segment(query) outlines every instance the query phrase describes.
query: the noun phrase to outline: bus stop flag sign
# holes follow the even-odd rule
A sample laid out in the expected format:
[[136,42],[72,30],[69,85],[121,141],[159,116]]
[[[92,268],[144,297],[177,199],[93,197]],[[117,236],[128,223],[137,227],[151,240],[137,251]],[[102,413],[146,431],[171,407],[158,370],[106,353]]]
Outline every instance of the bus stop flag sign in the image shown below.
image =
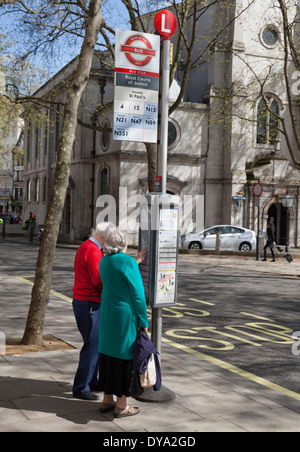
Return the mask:
[[133,32],[129,30],[116,30],[115,84],[114,109],[114,127],[113,136],[114,140],[131,141],[157,143],[158,115],[159,75],[160,51],[160,36],[137,32]]
[[177,22],[176,18],[173,13],[167,10],[162,10],[156,14],[154,22],[157,32],[166,39],[170,39],[172,35],[176,32],[177,26]]

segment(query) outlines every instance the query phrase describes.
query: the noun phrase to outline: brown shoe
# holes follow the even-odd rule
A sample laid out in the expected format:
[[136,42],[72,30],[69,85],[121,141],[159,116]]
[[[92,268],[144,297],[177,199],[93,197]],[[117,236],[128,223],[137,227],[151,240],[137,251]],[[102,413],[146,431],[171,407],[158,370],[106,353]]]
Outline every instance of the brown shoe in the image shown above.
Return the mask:
[[124,409],[123,409],[116,407],[114,410],[114,417],[116,418],[120,418],[124,417],[133,416],[139,413],[140,411],[141,410],[137,407],[134,407],[128,406]]
[[102,413],[107,413],[114,410],[116,406],[115,402],[114,404],[109,404],[102,402],[100,405],[99,411]]

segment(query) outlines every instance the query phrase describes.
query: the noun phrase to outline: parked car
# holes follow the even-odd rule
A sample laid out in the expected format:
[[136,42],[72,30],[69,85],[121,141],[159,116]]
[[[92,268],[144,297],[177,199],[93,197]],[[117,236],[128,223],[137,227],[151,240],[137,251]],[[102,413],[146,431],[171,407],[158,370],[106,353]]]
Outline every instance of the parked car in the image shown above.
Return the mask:
[[213,250],[216,246],[216,238],[218,233],[220,233],[220,246],[221,250],[226,250],[250,252],[252,249],[256,249],[256,232],[245,228],[226,225],[218,225],[205,229],[204,231],[186,234],[181,235],[181,244],[183,249],[194,249]]

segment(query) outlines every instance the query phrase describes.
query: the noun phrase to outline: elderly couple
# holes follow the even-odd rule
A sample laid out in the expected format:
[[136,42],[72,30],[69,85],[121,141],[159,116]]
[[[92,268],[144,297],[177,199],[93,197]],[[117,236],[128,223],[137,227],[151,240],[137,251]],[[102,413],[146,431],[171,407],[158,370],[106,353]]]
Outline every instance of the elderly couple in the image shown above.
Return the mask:
[[[126,255],[127,246],[125,234],[120,231],[111,223],[100,223],[96,228],[94,235],[84,242],[78,249],[75,259],[75,282],[73,290],[73,308],[78,328],[83,338],[83,346],[80,353],[79,364],[74,380],[73,391],[74,397],[86,400],[99,400],[93,391],[104,391],[104,397],[100,407],[100,413],[114,411],[114,417],[131,416],[140,413],[138,408],[127,405],[127,398],[130,394],[130,386],[133,363],[133,347],[139,328],[148,329],[147,308],[145,298],[143,284],[138,265],[144,259],[145,251],[140,252],[136,259]],[[117,397],[116,403],[113,395]]]

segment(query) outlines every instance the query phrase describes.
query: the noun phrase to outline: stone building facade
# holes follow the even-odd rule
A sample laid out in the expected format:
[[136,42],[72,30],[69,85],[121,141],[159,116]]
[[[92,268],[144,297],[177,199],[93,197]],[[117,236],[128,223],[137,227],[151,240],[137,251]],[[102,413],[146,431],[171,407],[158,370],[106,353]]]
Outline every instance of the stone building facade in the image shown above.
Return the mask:
[[[288,236],[291,245],[298,246],[300,241],[299,198],[300,183],[299,172],[294,166],[283,134],[277,132],[278,116],[287,117],[289,137],[289,108],[284,78],[284,53],[280,11],[274,7],[274,0],[259,1],[237,0],[229,6],[219,2],[198,20],[197,41],[193,58],[198,63],[191,69],[183,102],[170,118],[169,125],[168,174],[167,192],[180,195],[184,202],[182,232],[188,232],[197,224],[198,229],[217,224],[230,224],[265,230],[268,217],[274,218],[278,243],[285,243]],[[110,132],[113,122],[113,74],[101,67],[96,57],[88,86],[83,96],[79,119],[84,122],[95,122],[106,130],[101,132],[78,126],[73,149],[70,181],[60,232],[71,239],[80,239],[95,223],[102,206],[103,195],[110,195],[116,200],[116,223],[125,208],[129,214],[138,206],[125,205],[128,199],[147,192],[147,156],[144,144],[114,141]],[[39,224],[43,224],[53,175],[61,120],[62,107],[56,111],[46,112],[26,126],[25,141],[25,214],[34,211]],[[55,96],[63,102],[67,81],[76,63],[76,59],[36,92],[36,96]],[[281,197],[288,192],[294,196],[294,202],[290,211],[282,207]],[[262,183],[263,193],[260,199],[260,215],[258,216],[257,200],[253,194],[253,185]],[[137,231],[130,231],[131,242],[137,242]],[[291,7],[289,11],[291,21],[297,11]],[[177,76],[178,84],[183,73],[179,69]],[[207,36],[211,43],[207,47]],[[291,63],[288,69],[293,73]]]

